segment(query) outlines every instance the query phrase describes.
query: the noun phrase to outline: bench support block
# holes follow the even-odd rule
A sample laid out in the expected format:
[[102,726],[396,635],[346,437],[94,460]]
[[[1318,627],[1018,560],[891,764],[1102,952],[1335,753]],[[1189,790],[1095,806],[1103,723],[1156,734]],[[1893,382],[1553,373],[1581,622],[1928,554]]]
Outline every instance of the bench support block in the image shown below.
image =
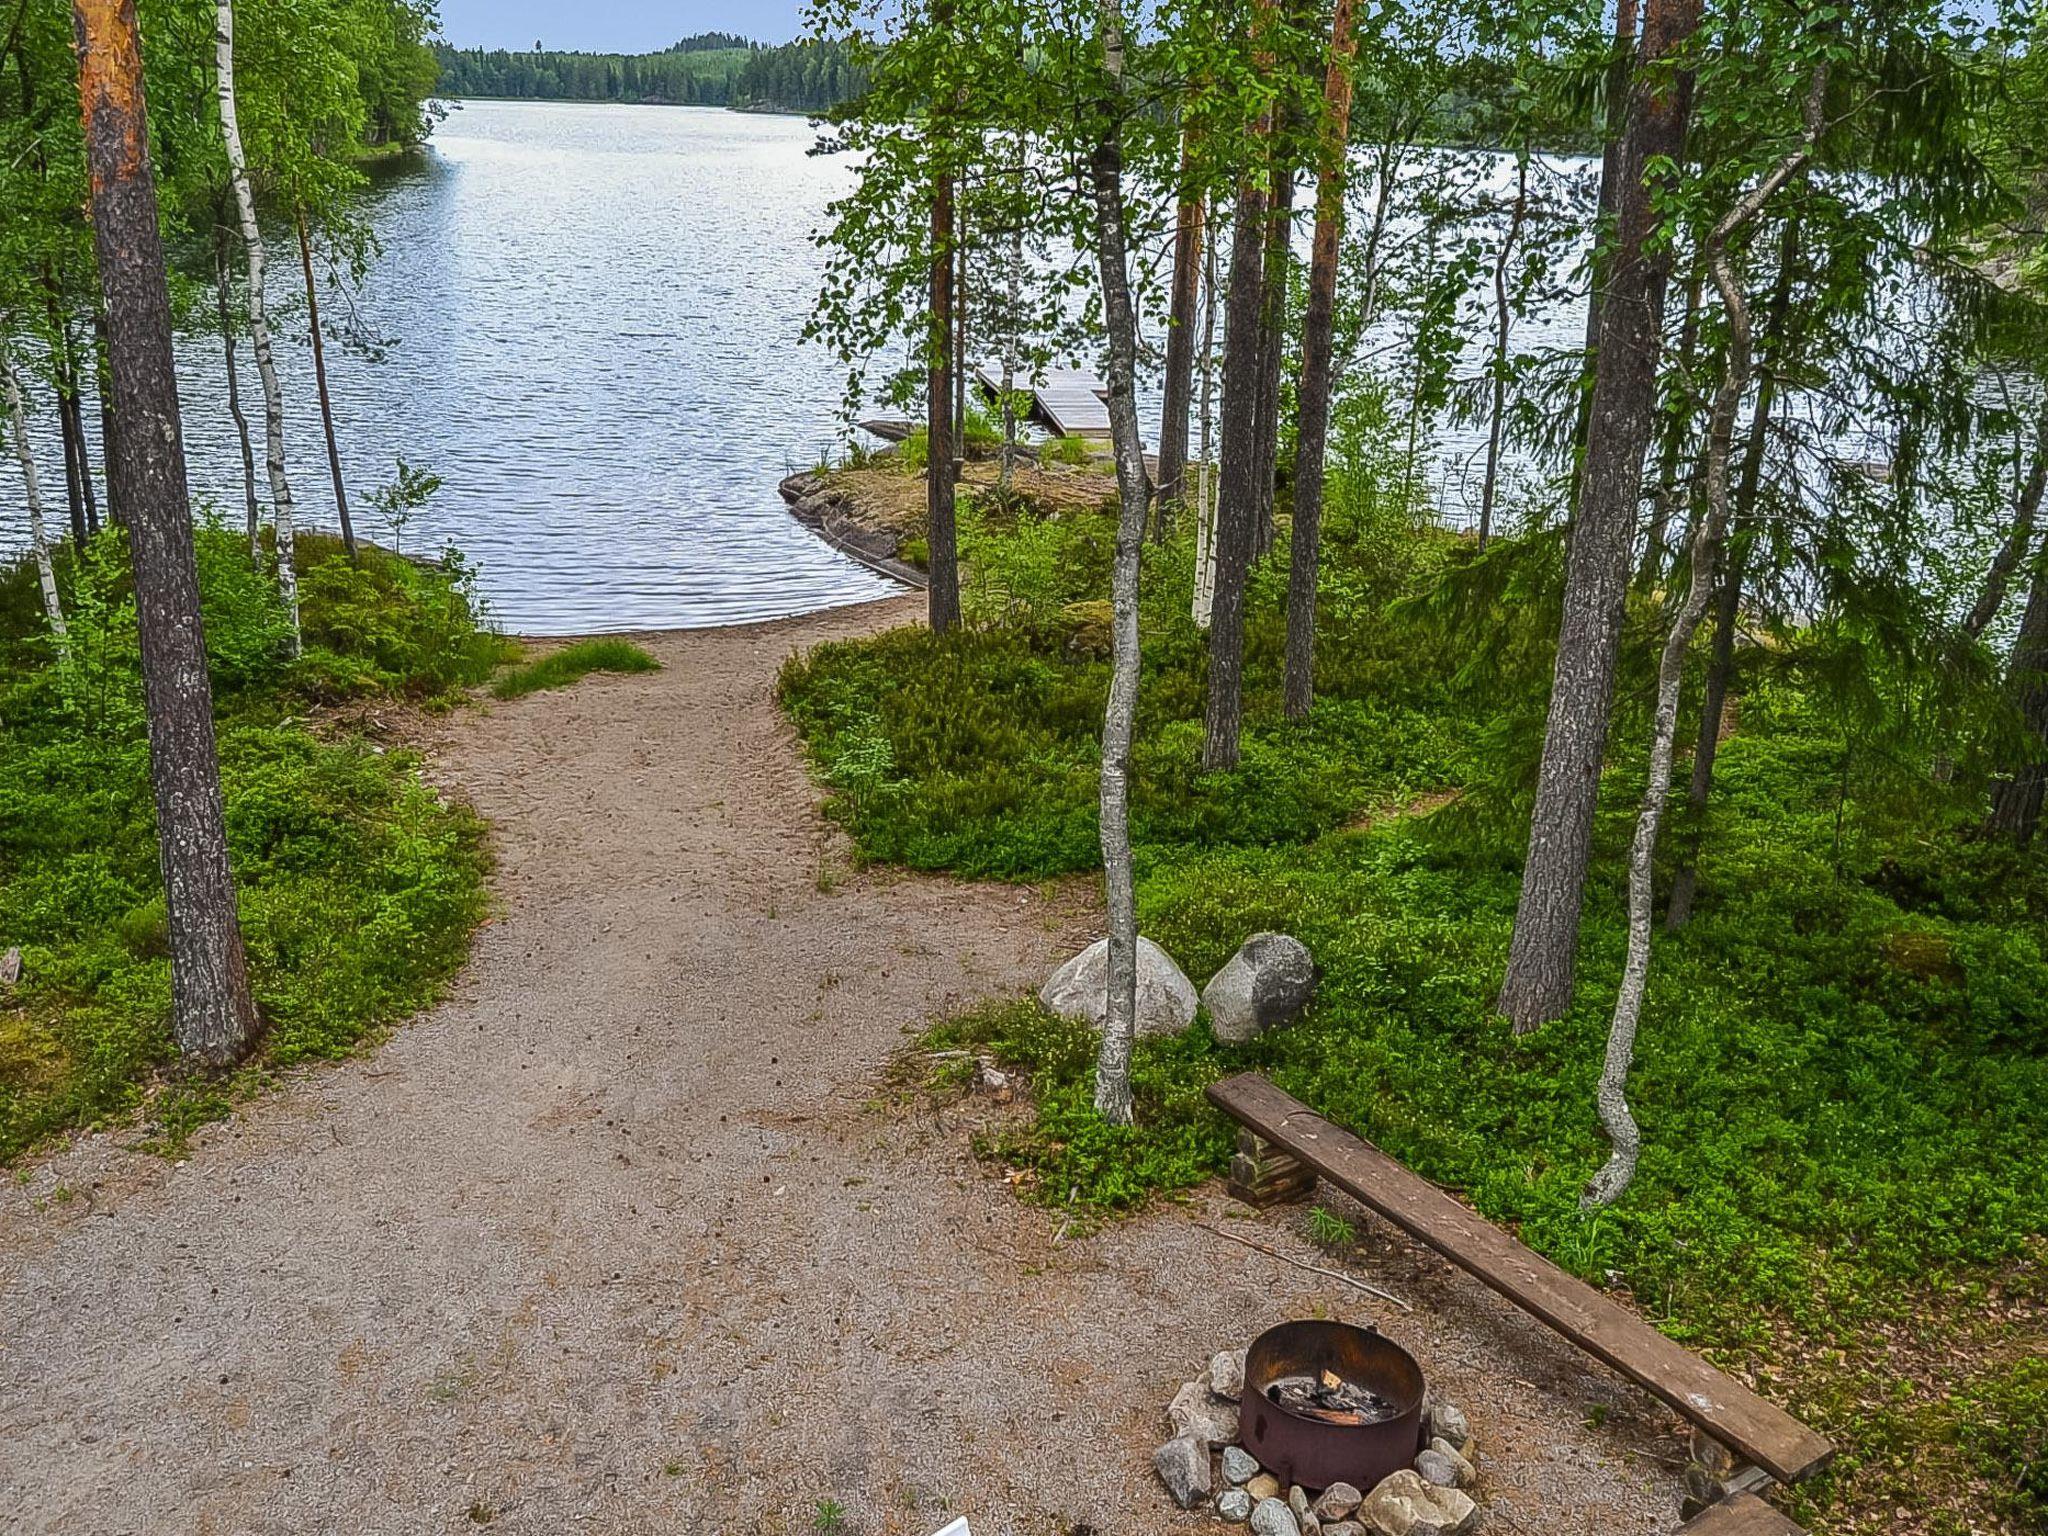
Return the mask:
[[1227,1190],[1235,1198],[1256,1209],[1306,1199],[1315,1187],[1316,1177],[1314,1171],[1246,1128],[1238,1129],[1236,1152],[1231,1161]]

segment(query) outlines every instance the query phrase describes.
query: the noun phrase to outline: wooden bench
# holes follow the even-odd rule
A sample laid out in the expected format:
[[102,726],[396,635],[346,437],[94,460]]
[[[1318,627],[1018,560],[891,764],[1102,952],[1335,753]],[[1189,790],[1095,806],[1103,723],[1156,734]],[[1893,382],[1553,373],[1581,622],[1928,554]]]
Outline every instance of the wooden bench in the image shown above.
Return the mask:
[[1754,1493],[1736,1493],[1713,1505],[1680,1528],[1679,1536],[1806,1536],[1801,1528]]
[[[1356,1135],[1328,1121],[1257,1074],[1246,1074],[1211,1085],[1207,1097],[1260,1141],[1299,1162],[1655,1396],[1739,1458],[1787,1484],[1807,1478],[1827,1464],[1835,1449],[1827,1439],[1657,1331],[1637,1314],[1567,1273]],[[1685,1529],[1724,1535],[1797,1531],[1760,1500],[1736,1492]],[[1760,1524],[1752,1504],[1779,1523]]]

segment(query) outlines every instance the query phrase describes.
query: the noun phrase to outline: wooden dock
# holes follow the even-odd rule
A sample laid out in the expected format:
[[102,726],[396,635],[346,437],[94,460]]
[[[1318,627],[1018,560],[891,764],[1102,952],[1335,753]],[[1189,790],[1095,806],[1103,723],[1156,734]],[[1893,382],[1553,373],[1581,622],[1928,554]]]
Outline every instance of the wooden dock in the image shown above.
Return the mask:
[[[1090,371],[1075,369],[1051,369],[1029,377],[1018,375],[1019,388],[1028,389],[1032,397],[1032,416],[1055,435],[1107,440],[1112,433],[1106,399],[1107,385]],[[998,397],[1002,388],[1002,371],[999,365],[983,363],[974,368],[976,378],[989,397]]]

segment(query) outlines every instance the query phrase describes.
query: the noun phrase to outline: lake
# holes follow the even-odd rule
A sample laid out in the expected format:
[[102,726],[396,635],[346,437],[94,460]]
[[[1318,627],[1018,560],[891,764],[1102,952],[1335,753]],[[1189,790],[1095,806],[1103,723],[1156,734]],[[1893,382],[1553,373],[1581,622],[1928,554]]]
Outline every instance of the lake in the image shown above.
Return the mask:
[[[843,373],[822,350],[800,341],[823,267],[809,236],[851,173],[845,163],[809,156],[815,135],[805,120],[679,107],[470,102],[437,127],[430,152],[379,178],[366,207],[383,246],[358,299],[361,327],[388,343],[380,359],[329,344],[329,372],[352,502],[363,537],[390,540],[363,503],[400,456],[445,478],[444,489],[404,533],[409,551],[458,544],[477,566],[495,619],[511,632],[548,634],[714,625],[794,614],[902,590],[827,547],[788,516],[775,487],[790,470],[812,464],[834,442]],[[288,450],[301,515],[335,526],[293,244],[273,245],[272,283],[289,309],[278,351],[289,413]],[[193,487],[240,517],[240,458],[224,399],[218,341],[192,336],[179,344]],[[261,460],[260,399],[252,366],[244,377]],[[61,494],[61,456],[45,455],[46,473]]]

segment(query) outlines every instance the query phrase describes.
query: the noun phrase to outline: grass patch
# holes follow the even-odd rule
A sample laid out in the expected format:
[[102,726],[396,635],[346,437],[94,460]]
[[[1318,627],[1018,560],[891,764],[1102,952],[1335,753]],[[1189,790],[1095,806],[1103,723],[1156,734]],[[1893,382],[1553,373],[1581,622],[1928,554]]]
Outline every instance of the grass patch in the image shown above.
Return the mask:
[[517,666],[495,679],[490,688],[495,697],[505,700],[520,698],[536,692],[568,686],[592,673],[638,674],[660,670],[660,663],[643,649],[625,640],[601,638],[576,642],[528,664]]
[[302,536],[298,547],[306,652],[295,660],[274,582],[236,535],[216,525],[198,530],[202,607],[212,673],[229,842],[254,991],[270,1031],[255,1063],[227,1081],[181,1075],[169,1029],[170,973],[126,549],[117,531],[65,556],[61,575],[72,635],[61,657],[45,641],[31,572],[17,568],[0,579],[0,944],[22,947],[22,982],[0,997],[0,1162],[65,1128],[111,1124],[143,1113],[168,1144],[221,1113],[278,1067],[345,1054],[367,1035],[426,1006],[462,962],[487,905],[488,854],[481,822],[424,783],[412,754],[354,735],[343,725],[363,698],[443,708],[502,664],[508,645],[481,623],[469,572],[457,560],[425,565],[366,548],[352,564],[334,540]]

